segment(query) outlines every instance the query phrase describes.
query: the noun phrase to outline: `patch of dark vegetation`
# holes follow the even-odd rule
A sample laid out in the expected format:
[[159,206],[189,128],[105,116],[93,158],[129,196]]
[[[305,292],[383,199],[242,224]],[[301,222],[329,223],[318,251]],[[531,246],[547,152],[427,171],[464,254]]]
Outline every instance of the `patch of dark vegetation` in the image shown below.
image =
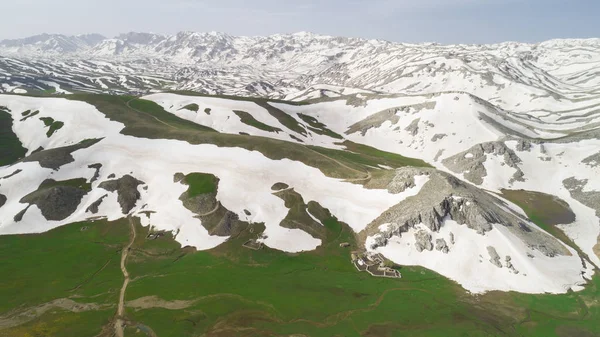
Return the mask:
[[296,141],[301,142],[299,143],[303,143],[305,142],[301,139],[291,134],[289,136]]
[[273,193],[285,202],[285,206],[289,209],[288,213],[280,225],[285,228],[296,229],[300,229],[310,234],[312,236],[324,240],[326,235],[326,228],[322,225],[314,220],[308,213],[308,207],[305,203],[301,195],[292,189],[291,189]]
[[64,126],[64,123],[60,121],[55,121],[53,118],[49,117],[40,117],[40,120],[44,122],[45,126],[49,128],[46,134],[48,136],[46,137],[51,137],[54,133],[55,132],[60,129]]
[[111,192],[118,192],[118,197],[117,199],[120,205],[123,214],[127,214],[134,208],[137,201],[140,197],[140,193],[137,188],[140,185],[144,185],[145,183],[135,178],[130,175],[126,175],[118,179],[114,180],[104,181],[97,186]]
[[12,129],[13,121],[12,116],[7,108],[3,107],[0,107],[0,166],[4,166],[12,164],[26,155],[27,149],[23,147],[19,139]]
[[22,221],[23,218],[26,212],[30,206],[31,205],[28,205],[22,210],[16,214],[13,218],[14,222],[18,222]]
[[108,179],[112,179],[116,177],[117,176],[113,173],[111,173],[110,175],[109,173]]
[[68,146],[45,150],[34,153],[23,159],[23,162],[38,162],[42,167],[57,170],[62,166],[75,161],[74,160],[72,153],[78,150],[88,148],[98,143],[102,139],[86,139],[77,144]]
[[20,200],[21,203],[35,204],[41,210],[42,214],[46,220],[57,221],[63,220],[75,212],[84,195],[88,193],[92,188],[85,178],[79,178],[65,181],[57,181],[50,179],[44,180],[37,190],[27,195]]
[[535,222],[541,222],[547,225],[552,226],[563,224],[569,224],[575,222],[576,216],[568,204],[563,200],[553,195],[538,192],[522,190],[511,190],[503,189],[501,191],[503,196],[523,208],[526,213],[531,215],[532,220],[540,220]]
[[6,176],[0,178],[0,180],[5,179],[11,178],[12,177],[22,172],[22,170],[20,169],[15,170],[13,173],[12,173]]
[[[315,149],[322,149],[318,147],[311,148],[292,142],[263,137],[228,134],[224,134],[216,132],[199,132],[207,130],[194,123],[181,120],[163,110],[158,105],[159,112],[153,111],[148,112],[132,109],[126,104],[134,98],[130,96],[121,96],[86,94],[64,96],[68,99],[84,101],[93,105],[110,119],[123,123],[125,127],[120,133],[140,138],[159,139],[174,139],[186,141],[192,144],[213,144],[219,147],[239,147],[251,151],[259,151],[268,158],[274,160],[287,159],[299,161],[309,166],[316,167],[329,177],[346,179],[359,178],[365,174],[347,167],[355,167],[364,172],[367,168],[360,164],[351,162],[352,157],[346,158],[339,154],[335,161]],[[375,164],[389,165],[389,160],[382,156],[377,157],[364,152],[354,154],[347,151],[338,150],[338,151],[362,158],[361,162],[369,162],[371,166],[374,159],[380,160]],[[420,166],[429,166],[421,161],[414,160]],[[410,163],[410,158],[406,158],[405,164]],[[136,105],[136,109],[144,108]],[[151,108],[156,108],[156,103]]]
[[98,163],[94,164],[88,165],[88,168],[95,169],[94,175],[93,176],[90,181],[92,183],[96,181],[99,177],[100,173],[100,169],[101,169],[102,165],[101,163]]
[[5,195],[1,194],[0,195],[0,208],[4,206],[7,200],[7,197]]
[[295,118],[291,116],[283,111],[271,105],[266,101],[255,101],[255,103],[265,109],[283,125],[287,128],[293,131],[302,135],[306,136],[306,131]]
[[86,210],[86,212],[90,212],[93,214],[94,214],[98,213],[99,207],[103,201],[103,199],[107,197],[108,195],[109,194],[105,194],[97,200],[90,204]]
[[191,173],[186,175],[182,182],[190,187],[187,189],[188,197],[192,198],[199,195],[203,194],[207,194],[216,193],[219,180],[217,177],[211,174],[201,173]]
[[32,110],[28,110],[22,113],[23,118],[20,119],[21,122],[26,121],[26,120],[35,116],[39,114],[39,111],[37,110],[33,112],[30,111]]
[[249,125],[261,130],[269,132],[275,132],[277,133],[282,131],[281,129],[267,125],[255,119],[250,113],[243,111],[237,110],[233,110],[233,111],[240,119],[242,123]]
[[271,190],[276,191],[283,190],[289,188],[289,185],[281,182],[277,182],[279,183],[275,183],[271,188]]
[[239,132],[239,135],[249,136],[251,135],[245,132]]
[[142,114],[156,118],[161,121],[176,128],[182,127],[198,131],[213,132],[217,132],[214,129],[186,120],[166,111],[158,104],[154,102],[136,98],[132,99],[122,95],[121,99],[127,99],[126,106],[128,106],[135,111]]
[[194,112],[198,112],[199,111],[199,107],[198,104],[194,103],[190,104],[189,104],[179,109],[180,110],[184,110],[182,109],[189,110]]
[[207,115],[210,115],[211,113],[211,108],[205,108],[204,111]]
[[219,179],[215,176],[211,174],[201,173],[191,173],[182,177],[181,176],[182,174],[177,177],[182,184],[188,185],[188,189],[179,198],[187,209],[200,216],[215,212],[220,206],[216,198]]
[[327,128],[326,125],[320,122],[315,118],[311,116],[299,113],[298,115],[303,121],[309,125],[309,129],[317,134],[324,135],[341,140],[343,137]]

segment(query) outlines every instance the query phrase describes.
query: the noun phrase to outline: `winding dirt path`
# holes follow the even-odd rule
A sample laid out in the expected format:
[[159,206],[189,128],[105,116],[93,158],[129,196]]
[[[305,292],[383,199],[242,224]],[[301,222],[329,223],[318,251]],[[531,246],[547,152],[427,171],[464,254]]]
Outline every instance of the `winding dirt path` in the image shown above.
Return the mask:
[[135,111],[146,115],[167,126],[171,128],[177,129],[178,128],[168,123],[163,121],[156,117],[148,113],[137,109],[132,107],[129,103],[139,98],[134,98],[126,102],[127,107]]
[[117,337],[124,337],[123,325],[124,321],[123,319],[124,315],[124,302],[126,289],[130,280],[129,274],[126,268],[126,261],[130,250],[136,238],[135,226],[131,217],[128,217],[128,221],[130,225],[131,237],[129,242],[127,246],[123,248],[122,253],[120,267],[122,272],[124,276],[124,281],[120,293],[115,324],[115,333]]
[[210,215],[214,213],[219,209],[221,205],[220,201],[217,201],[215,208],[210,211],[206,213],[200,214],[197,215],[201,217],[202,217]]

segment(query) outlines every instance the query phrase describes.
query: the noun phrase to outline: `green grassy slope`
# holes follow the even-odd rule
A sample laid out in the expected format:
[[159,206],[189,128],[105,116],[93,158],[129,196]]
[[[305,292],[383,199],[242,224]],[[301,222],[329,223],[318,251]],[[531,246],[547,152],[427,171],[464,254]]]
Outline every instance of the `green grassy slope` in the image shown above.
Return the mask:
[[239,147],[253,151],[259,151],[267,157],[276,160],[286,158],[299,161],[319,169],[326,175],[337,178],[360,178],[365,176],[364,172],[373,169],[367,166],[374,166],[381,164],[395,167],[408,165],[423,166],[429,166],[425,162],[414,159],[407,161],[405,157],[381,151],[365,146],[356,146],[351,143],[347,145],[352,152],[340,150],[327,149],[313,146],[308,147],[300,144],[263,137],[218,133],[211,129],[180,118],[167,112],[156,103],[131,97],[89,94],[91,95],[69,95],[69,99],[85,101],[93,105],[110,119],[124,124],[123,134],[144,138],[158,139],[175,139],[185,141],[194,144],[214,144],[221,147]]
[[0,166],[3,166],[11,164],[25,156],[27,150],[22,145],[20,141],[12,129],[13,122],[10,113],[4,107],[0,107]]

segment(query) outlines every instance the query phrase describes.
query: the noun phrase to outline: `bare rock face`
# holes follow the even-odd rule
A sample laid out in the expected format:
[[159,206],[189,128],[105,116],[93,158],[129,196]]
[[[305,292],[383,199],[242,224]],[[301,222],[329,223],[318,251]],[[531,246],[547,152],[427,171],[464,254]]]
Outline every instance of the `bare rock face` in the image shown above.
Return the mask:
[[416,232],[415,232],[414,236],[416,241],[415,246],[418,252],[422,252],[424,250],[432,251],[434,247],[432,242],[432,238],[431,234],[424,230],[420,230]]
[[[520,214],[513,212],[505,202],[488,193],[449,174],[434,169],[408,167],[389,172],[391,176],[386,179],[388,186],[399,185],[413,181],[415,175],[428,175],[429,179],[422,188],[417,195],[408,198],[390,208],[369,224],[360,234],[365,238],[381,234],[380,245],[386,244],[388,239],[395,235],[400,236],[419,224],[423,224],[432,232],[438,232],[446,220],[450,219],[473,230],[482,235],[494,229],[495,226],[502,226],[523,241],[529,248],[537,250],[548,256],[569,255],[569,251],[555,238],[545,232],[532,229],[533,225],[524,217]],[[451,244],[460,239],[451,234],[450,239]],[[379,227],[384,224],[390,224],[385,231],[381,231]],[[383,178],[379,178],[378,184],[382,184]]]
[[76,211],[83,197],[87,192],[79,188],[68,186],[56,186],[49,188],[41,188],[36,191],[29,194],[20,200],[21,203],[35,204],[40,210],[45,219],[53,221],[60,221],[65,219]]
[[453,233],[451,231],[449,234],[450,242],[450,244],[455,244],[455,237]]
[[523,139],[519,139],[517,143],[516,149],[521,152],[526,151],[530,151],[532,147],[531,141]]
[[23,159],[23,162],[38,162],[42,167],[57,170],[64,165],[75,161],[72,155],[73,152],[90,147],[99,142],[102,139],[92,139],[88,140],[84,140],[78,144],[35,152]]
[[[503,156],[504,163],[510,167],[516,170],[512,179],[518,181],[523,181],[523,173],[517,164],[521,163],[521,159],[516,154],[513,150],[509,149],[504,142],[497,141],[478,144],[468,150],[442,160],[443,164],[455,173],[464,173],[465,178],[475,184],[480,185],[483,183],[483,178],[488,175],[484,163],[487,159],[487,155]],[[530,149],[531,143],[523,141],[526,145],[521,144],[522,148]]]
[[7,197],[5,195],[1,194],[0,195],[0,208],[6,203],[7,199]]
[[90,204],[86,210],[86,212],[92,213],[93,214],[97,214],[99,210],[99,207],[103,201],[103,199],[107,197],[108,195],[109,194],[105,194],[97,200]]
[[488,245],[487,250],[490,257],[490,258],[489,262],[493,264],[499,268],[502,268],[502,263],[501,265],[500,257],[496,251],[494,247]]
[[446,137],[448,135],[446,134],[436,134],[431,138],[431,142],[437,142],[435,141],[440,140]]
[[597,153],[586,158],[581,162],[589,166],[594,167],[600,166],[600,152]]
[[445,240],[446,239],[440,238],[438,239],[436,239],[435,249],[438,251],[442,251],[442,252],[447,254],[449,251],[449,249]]
[[98,186],[110,192],[118,192],[118,197],[117,199],[121,207],[123,214],[127,214],[134,208],[137,201],[140,197],[140,194],[137,188],[140,185],[144,185],[145,183],[129,175],[126,175],[118,179],[101,182]]
[[405,131],[408,131],[412,136],[416,136],[418,134],[419,130],[419,126],[420,118],[416,118],[416,119],[412,121],[410,125],[405,128]]

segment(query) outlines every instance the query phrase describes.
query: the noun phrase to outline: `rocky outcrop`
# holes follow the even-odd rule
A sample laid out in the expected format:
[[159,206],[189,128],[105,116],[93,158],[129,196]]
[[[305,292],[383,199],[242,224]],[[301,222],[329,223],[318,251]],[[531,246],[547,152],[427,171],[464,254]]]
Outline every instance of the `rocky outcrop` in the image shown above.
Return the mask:
[[424,250],[432,251],[434,247],[432,241],[432,237],[430,233],[424,230],[420,230],[414,233],[415,241],[415,245],[416,249],[418,252],[422,252]]
[[134,208],[137,201],[140,197],[140,193],[137,188],[140,185],[144,185],[145,183],[129,175],[126,175],[118,179],[101,182],[98,186],[110,192],[117,192],[118,196],[117,200],[120,205],[123,214],[127,214]]
[[[502,156],[504,164],[515,169],[512,179],[518,181],[523,181],[523,173],[518,165],[521,161],[514,151],[508,148],[504,142],[495,141],[497,142],[489,142],[478,144],[468,150],[442,160],[442,163],[453,172],[459,174],[463,173],[465,178],[475,184],[480,185],[483,183],[483,178],[488,175],[484,164],[487,159],[487,155]],[[527,148],[527,143],[530,149],[531,143],[523,141],[521,145],[523,149]]]
[[[528,220],[521,215],[511,211],[510,207],[502,200],[490,194],[447,173],[427,168],[415,168],[405,167],[390,172],[388,178],[379,178],[379,186],[384,181],[396,185],[402,186],[402,181],[409,185],[416,175],[428,175],[429,179],[416,196],[410,197],[390,208],[373,221],[359,234],[363,237],[372,237],[377,234],[381,234],[380,244],[395,235],[400,236],[421,223],[432,232],[438,232],[446,220],[450,219],[473,230],[482,235],[494,229],[495,226],[503,226],[520,239],[532,249],[536,249],[548,256],[563,255],[570,255],[569,251],[556,239],[543,231],[533,230]],[[384,232],[379,227],[384,224],[389,224]],[[450,243],[454,245],[455,238],[453,234],[450,238]]]
[[448,136],[446,135],[448,134],[436,134],[431,138],[431,142],[437,142],[435,141],[440,140]]
[[26,162],[38,162],[42,167],[57,170],[62,166],[75,161],[74,160],[72,153],[78,150],[87,148],[99,142],[102,139],[88,139],[90,140],[85,140],[77,144],[68,146],[45,150],[33,153],[21,161]]
[[409,132],[410,135],[415,136],[418,134],[419,130],[419,126],[420,118],[417,118],[411,122],[405,129],[405,131]]
[[530,151],[532,147],[531,141],[523,139],[519,139],[518,141],[517,139],[517,145],[516,147],[517,151],[523,152],[524,151]]
[[0,195],[0,208],[3,207],[7,200],[7,197],[5,195],[1,194]]
[[91,183],[95,182],[99,177],[100,173],[100,170],[103,164],[97,163],[95,164],[88,165],[88,168],[95,169],[94,175],[93,176],[90,180]]
[[283,190],[289,188],[289,185],[288,185],[284,183],[279,182],[272,185],[271,190],[276,191]]
[[42,187],[50,182],[48,181],[44,181],[38,190],[27,195],[20,200],[21,203],[34,204],[38,207],[46,220],[55,221],[60,221],[65,219],[76,211],[83,197],[88,192],[83,189],[71,186],[62,186]]
[[88,212],[94,214],[98,213],[99,209],[99,207],[103,201],[103,199],[107,197],[108,195],[109,194],[105,194],[97,200],[91,204],[90,205],[86,210],[86,212]]
[[490,257],[490,258],[489,262],[498,267],[498,268],[502,268],[502,264],[499,256],[494,247],[488,245],[487,250]]
[[449,251],[449,249],[445,240],[446,239],[440,238],[438,239],[436,239],[435,249],[438,251],[442,251],[442,252],[447,254]]
[[588,157],[583,160],[582,159],[582,163],[592,167],[596,167],[600,166],[600,152],[597,153]]
[[449,234],[450,245],[451,243],[452,245],[455,244],[455,237],[453,233],[451,231]]

